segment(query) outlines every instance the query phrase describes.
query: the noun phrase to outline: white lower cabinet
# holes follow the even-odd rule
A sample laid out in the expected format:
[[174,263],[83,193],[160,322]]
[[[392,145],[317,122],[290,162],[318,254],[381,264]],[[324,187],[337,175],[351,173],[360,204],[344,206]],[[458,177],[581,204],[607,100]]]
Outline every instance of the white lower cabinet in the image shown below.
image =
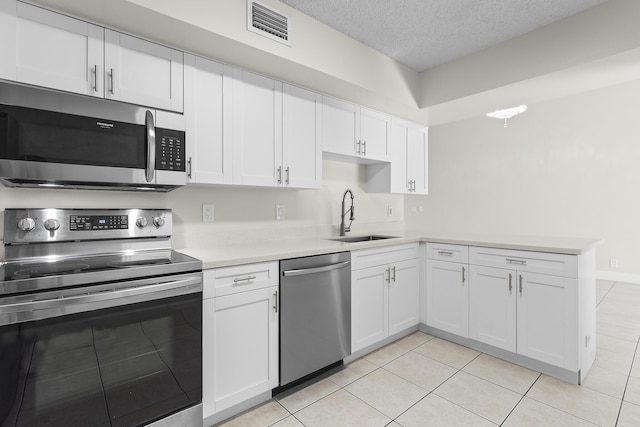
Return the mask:
[[203,414],[205,419],[217,413],[277,387],[278,383],[278,336],[279,332],[278,315],[278,262],[270,262],[209,270],[205,270],[203,313]]
[[577,359],[572,353],[576,353],[577,329],[576,279],[482,266],[472,265],[471,270],[471,286],[470,337],[484,343],[547,363],[569,369],[576,367]]
[[419,271],[418,244],[409,244],[352,252],[352,310],[351,314],[352,330],[352,353],[367,347],[419,323]]
[[469,336],[469,280],[468,247],[464,246],[427,243],[426,278],[426,289],[427,325],[465,338]]

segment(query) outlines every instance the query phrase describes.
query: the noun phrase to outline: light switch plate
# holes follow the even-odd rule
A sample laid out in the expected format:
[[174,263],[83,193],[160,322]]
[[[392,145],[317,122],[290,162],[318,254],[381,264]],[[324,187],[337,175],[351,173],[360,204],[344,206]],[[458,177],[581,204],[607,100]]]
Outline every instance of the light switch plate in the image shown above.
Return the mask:
[[285,210],[284,205],[276,204],[275,207],[275,212],[276,220],[280,220],[284,219],[285,215]]

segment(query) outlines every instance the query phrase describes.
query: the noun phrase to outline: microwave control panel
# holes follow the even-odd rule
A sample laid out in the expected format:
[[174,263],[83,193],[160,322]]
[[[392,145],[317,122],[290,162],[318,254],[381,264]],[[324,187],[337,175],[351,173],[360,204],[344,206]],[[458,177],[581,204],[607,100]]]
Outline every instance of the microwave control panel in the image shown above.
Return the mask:
[[156,128],[156,170],[182,171],[186,171],[184,158],[185,152],[185,132],[173,130],[169,130],[160,128]]

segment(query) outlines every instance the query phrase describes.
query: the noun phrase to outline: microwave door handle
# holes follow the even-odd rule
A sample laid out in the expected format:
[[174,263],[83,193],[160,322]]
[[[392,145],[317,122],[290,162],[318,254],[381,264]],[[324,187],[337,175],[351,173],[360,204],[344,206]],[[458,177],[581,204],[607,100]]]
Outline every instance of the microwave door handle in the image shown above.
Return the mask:
[[152,182],[154,178],[156,150],[156,145],[154,117],[151,111],[147,110],[145,123],[146,127],[147,156],[146,173],[146,182]]

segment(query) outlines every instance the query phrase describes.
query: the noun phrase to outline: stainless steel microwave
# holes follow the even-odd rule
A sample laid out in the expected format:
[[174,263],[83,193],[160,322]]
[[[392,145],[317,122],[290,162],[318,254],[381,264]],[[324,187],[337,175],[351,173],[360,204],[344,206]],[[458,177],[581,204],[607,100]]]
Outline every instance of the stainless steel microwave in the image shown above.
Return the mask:
[[9,187],[53,187],[93,189],[168,191],[186,184],[185,145],[184,119],[182,115],[106,100],[96,100],[80,96],[1,83],[0,88],[0,182]]

